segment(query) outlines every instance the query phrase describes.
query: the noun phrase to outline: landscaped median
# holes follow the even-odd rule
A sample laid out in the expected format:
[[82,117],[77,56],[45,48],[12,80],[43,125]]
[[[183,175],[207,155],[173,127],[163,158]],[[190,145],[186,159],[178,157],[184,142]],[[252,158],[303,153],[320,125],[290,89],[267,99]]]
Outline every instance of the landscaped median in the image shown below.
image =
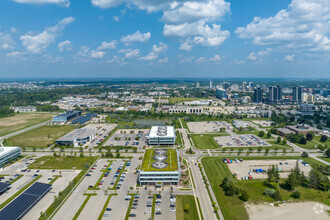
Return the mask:
[[192,139],[196,148],[203,149],[215,149],[220,148],[220,147],[214,139],[214,137],[224,136],[228,136],[228,134],[226,133],[224,134],[191,134],[189,135]]
[[83,203],[79,209],[76,213],[74,217],[73,216],[73,220],[76,220],[79,216],[82,211],[91,197],[92,196],[96,195],[95,196],[98,194],[88,194],[86,198]]
[[110,161],[106,168],[103,170],[101,170],[102,173],[98,180],[95,184],[93,188],[88,188],[88,190],[99,190],[100,188],[99,189],[98,185],[103,178],[105,174],[108,170],[108,169],[112,163],[112,161]]
[[37,176],[29,183],[18,191],[12,196],[6,200],[6,201],[1,204],[0,205],[0,209],[1,209],[11,202],[13,200],[19,195],[23,192],[39,179],[43,176],[39,175]]
[[119,194],[110,194],[107,199],[100,214],[98,218],[98,220],[101,220],[102,219],[108,205],[112,196],[117,195]]
[[183,219],[190,220],[194,220],[198,218],[198,214],[197,207],[195,201],[194,196],[190,195],[176,195],[176,219]]
[[131,210],[134,199],[134,196],[139,194],[127,194],[131,196],[131,197],[128,208],[127,209],[126,215],[125,216],[125,220],[128,220],[129,218],[129,217]]

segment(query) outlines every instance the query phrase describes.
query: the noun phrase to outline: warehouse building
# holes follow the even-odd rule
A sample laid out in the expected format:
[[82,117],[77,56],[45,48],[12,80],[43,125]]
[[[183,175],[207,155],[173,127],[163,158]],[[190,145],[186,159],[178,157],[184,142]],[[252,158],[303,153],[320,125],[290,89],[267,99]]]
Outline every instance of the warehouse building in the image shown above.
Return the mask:
[[175,130],[173,126],[153,126],[150,131],[148,136],[147,137],[148,144],[151,145],[158,146],[163,145],[174,145],[175,143],[176,136],[175,135]]
[[160,187],[163,185],[178,185],[181,175],[180,162],[178,152],[176,149],[146,149],[145,153],[141,167],[139,171],[138,180],[139,185],[154,185]]
[[5,164],[17,158],[21,155],[21,148],[19,147],[0,147],[0,167],[1,167]]
[[81,115],[81,111],[67,111],[67,112],[53,117],[52,121],[55,122],[64,122],[64,123],[73,119]]
[[76,129],[67,134],[57,140],[56,141],[57,144],[62,145],[71,145],[75,147],[81,145],[85,144],[85,143],[89,142],[95,138],[95,130],[91,129]]

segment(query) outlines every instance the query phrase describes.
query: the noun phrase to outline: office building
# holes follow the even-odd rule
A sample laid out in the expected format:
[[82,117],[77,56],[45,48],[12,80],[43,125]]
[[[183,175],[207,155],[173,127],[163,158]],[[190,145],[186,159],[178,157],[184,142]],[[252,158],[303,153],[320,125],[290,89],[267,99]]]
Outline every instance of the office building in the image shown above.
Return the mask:
[[167,146],[174,145],[175,143],[176,136],[175,134],[175,130],[173,126],[153,126],[150,131],[148,136],[147,137],[147,141],[149,145],[158,146]]
[[223,82],[223,89],[227,90],[228,89],[230,88],[230,83],[228,82]]
[[247,90],[247,84],[248,86],[247,82],[243,82],[242,85],[242,90],[245,91]]
[[77,147],[77,146],[85,144],[85,143],[89,142],[95,138],[95,130],[91,129],[75,129],[62,137],[56,140],[56,143],[60,145],[67,145]]
[[1,167],[12,160],[16,159],[17,158],[21,155],[21,148],[19,147],[0,147],[0,167]]
[[301,104],[299,107],[300,112],[312,112],[316,110],[314,109],[316,109],[314,104]]
[[293,101],[294,101],[299,104],[300,103],[302,102],[302,98],[303,88],[302,86],[294,86],[293,89],[293,95],[292,93]]
[[259,87],[255,88],[254,89],[254,102],[259,103],[261,103],[263,100],[263,90]]
[[212,83],[212,81],[209,81],[209,89],[212,89],[213,88]]
[[67,111],[67,112],[53,117],[52,121],[55,122],[66,122],[71,120],[81,115],[81,111]]
[[282,98],[282,88],[279,86],[272,86],[270,87],[269,88],[269,102],[275,104],[273,103],[278,103]]
[[200,83],[198,82],[196,82],[196,88],[200,88]]
[[249,82],[249,91],[253,91],[254,82],[253,84],[253,82]]
[[138,180],[139,185],[154,185],[160,187],[163,185],[178,185],[181,175],[180,163],[178,151],[175,149],[146,149],[141,167],[139,171]]
[[227,97],[226,90],[223,89],[219,87],[217,87],[216,90],[216,97],[219,99],[226,99]]

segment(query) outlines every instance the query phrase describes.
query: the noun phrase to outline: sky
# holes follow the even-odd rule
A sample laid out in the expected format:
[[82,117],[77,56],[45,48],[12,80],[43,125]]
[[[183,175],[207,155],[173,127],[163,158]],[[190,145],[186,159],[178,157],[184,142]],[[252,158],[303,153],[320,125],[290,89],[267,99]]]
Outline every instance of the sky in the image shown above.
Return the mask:
[[330,78],[330,0],[176,0],[30,0],[0,0],[0,78],[109,78],[113,77],[120,78],[233,78],[237,77],[286,78]]

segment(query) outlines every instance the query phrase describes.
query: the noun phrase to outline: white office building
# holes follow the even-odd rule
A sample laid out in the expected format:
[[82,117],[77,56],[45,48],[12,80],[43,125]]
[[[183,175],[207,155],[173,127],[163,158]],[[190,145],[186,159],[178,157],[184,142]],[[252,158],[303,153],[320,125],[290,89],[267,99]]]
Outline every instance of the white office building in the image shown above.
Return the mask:
[[21,148],[19,147],[0,147],[0,167],[1,167],[5,164],[15,159],[21,155]]
[[153,126],[150,131],[148,137],[147,135],[147,140],[149,145],[153,145],[158,146],[163,145],[174,145],[175,143],[176,136],[175,134],[175,130],[173,126]]

